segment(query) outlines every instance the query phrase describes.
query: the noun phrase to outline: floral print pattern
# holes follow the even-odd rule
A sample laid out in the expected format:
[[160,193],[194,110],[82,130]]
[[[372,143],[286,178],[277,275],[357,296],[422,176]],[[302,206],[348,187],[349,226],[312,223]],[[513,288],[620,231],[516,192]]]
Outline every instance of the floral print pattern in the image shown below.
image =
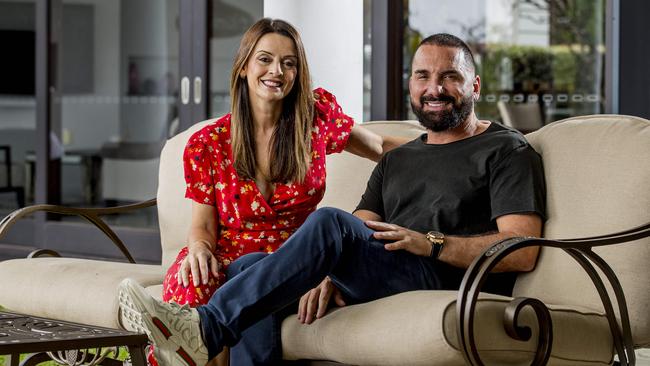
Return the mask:
[[[221,267],[216,278],[211,275],[206,285],[193,286],[190,274],[190,286],[184,287],[176,279],[181,264],[188,253],[188,248],[184,247],[168,270],[163,283],[163,300],[195,307],[206,303],[212,295],[225,281],[225,270],[230,263],[244,254],[255,252],[273,253],[301,225],[323,197],[325,188],[325,155],[342,151],[346,146],[354,121],[344,113],[333,95],[321,88],[314,90],[315,107],[312,134],[312,160],[309,170],[303,183],[276,184],[275,190],[269,202],[264,199],[253,180],[243,180],[239,178],[232,164],[232,152],[230,142],[230,113],[193,134],[186,145],[183,158],[186,183],[186,197],[200,203],[216,206],[219,217],[219,235],[215,255]],[[151,346],[147,356],[150,365],[158,366]]]
[[187,248],[183,248],[164,279],[163,300],[194,306],[203,305],[225,280],[225,269],[233,261],[243,255],[254,252],[273,253],[299,227],[316,207],[324,195],[326,174],[325,167],[327,154],[340,152],[346,147],[354,121],[344,113],[333,95],[320,87],[314,91],[315,106],[311,146],[311,164],[303,183],[276,183],[274,192],[267,203],[252,179],[239,179],[232,163],[232,152],[230,142],[230,114],[223,116],[190,137],[184,152],[184,167],[187,186],[186,197],[200,203],[217,207],[219,218],[219,233],[215,255],[221,266],[219,277],[210,279],[207,285],[184,287],[175,280],[180,264],[187,254]]

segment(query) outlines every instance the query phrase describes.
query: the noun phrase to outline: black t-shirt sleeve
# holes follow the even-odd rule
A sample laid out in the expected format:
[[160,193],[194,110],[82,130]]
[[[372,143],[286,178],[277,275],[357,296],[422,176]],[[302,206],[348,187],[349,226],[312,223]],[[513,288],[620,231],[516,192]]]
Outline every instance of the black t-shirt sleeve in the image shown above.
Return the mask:
[[367,210],[376,213],[384,219],[385,217],[382,192],[383,178],[386,158],[384,156],[375,167],[368,181],[366,189],[360,201],[355,210]]
[[526,144],[514,149],[502,159],[493,167],[490,178],[491,214],[493,220],[506,214],[523,213],[536,213],[545,220],[545,202],[546,190],[542,162],[541,158],[531,146]]

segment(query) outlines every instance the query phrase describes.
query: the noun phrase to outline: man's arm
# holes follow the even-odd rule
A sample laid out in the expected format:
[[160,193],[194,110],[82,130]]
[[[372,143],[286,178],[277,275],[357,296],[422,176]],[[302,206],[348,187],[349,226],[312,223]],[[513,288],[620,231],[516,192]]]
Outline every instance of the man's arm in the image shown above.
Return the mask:
[[[541,237],[542,219],[537,214],[509,214],[497,218],[498,233],[469,237],[446,236],[444,244],[438,259],[451,265],[462,268],[468,268],[475,258],[479,255],[488,247],[498,241],[513,237]],[[523,272],[530,271],[534,268],[539,250],[539,247],[526,247],[510,254],[501,260],[494,268],[493,272],[507,272],[514,271]]]
[[[486,248],[498,241],[513,237],[540,237],[542,227],[542,219],[536,214],[507,214],[496,219],[498,232],[468,237],[454,236],[445,236],[445,240],[438,259],[451,265],[462,268],[467,268],[477,256],[481,254]],[[426,238],[425,234],[417,232],[396,225],[371,220],[366,222],[367,226],[376,231],[373,237],[394,242],[385,245],[386,250],[406,250],[417,255],[429,256],[431,252],[431,244]],[[535,247],[528,247],[516,251],[507,256],[494,267],[494,272],[518,271],[529,271],[533,269],[536,261],[539,249]]]
[[369,210],[361,209],[360,209],[353,212],[353,215],[358,218],[365,222],[366,221],[383,221],[382,217],[378,214]]

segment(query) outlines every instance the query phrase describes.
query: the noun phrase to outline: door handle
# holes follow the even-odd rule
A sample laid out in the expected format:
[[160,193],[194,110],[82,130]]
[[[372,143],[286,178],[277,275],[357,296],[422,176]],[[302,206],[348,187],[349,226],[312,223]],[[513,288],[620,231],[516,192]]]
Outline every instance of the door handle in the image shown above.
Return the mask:
[[187,105],[189,103],[190,95],[190,83],[189,78],[186,76],[181,79],[181,101],[183,105]]
[[194,103],[196,104],[200,104],[202,100],[202,81],[200,77],[195,77],[194,80],[194,88],[193,93]]

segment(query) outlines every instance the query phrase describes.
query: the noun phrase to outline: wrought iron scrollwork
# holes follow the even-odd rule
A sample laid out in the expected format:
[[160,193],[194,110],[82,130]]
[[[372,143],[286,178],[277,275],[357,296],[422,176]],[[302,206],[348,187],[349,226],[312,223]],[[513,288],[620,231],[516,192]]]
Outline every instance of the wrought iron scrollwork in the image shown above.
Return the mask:
[[134,259],[126,247],[118,236],[100,217],[104,215],[124,213],[156,205],[157,201],[155,198],[149,200],[129,205],[103,208],[78,208],[44,204],[25,207],[12,212],[0,221],[0,239],[4,236],[12,225],[20,219],[36,212],[48,212],[63,215],[80,216],[102,231],[118,248],[130,263],[135,263]]
[[[138,346],[146,341],[146,336],[113,329],[72,323],[5,312],[0,312],[0,346],[4,346],[5,350],[12,350],[7,346],[28,347],[35,344],[49,345],[37,353],[30,354],[20,365],[25,366],[33,366],[48,360],[52,360],[61,365],[74,366],[94,366],[100,364],[106,366],[122,366],[131,364],[131,360],[123,361],[117,360],[120,346],[116,346],[114,342],[131,342],[135,340],[125,338],[134,336],[139,338],[144,336],[144,340],[136,339]],[[133,357],[133,351],[138,348],[131,349],[132,345],[128,345],[129,357]],[[135,357],[142,356],[137,364],[144,364],[143,354]],[[24,352],[16,349],[15,355]],[[63,349],[59,351],[49,351],[49,350]],[[14,355],[14,351],[9,353]]]
[[89,349],[77,350],[69,350],[53,352],[47,352],[47,354],[52,360],[61,365],[74,366],[93,366],[101,364],[110,354],[113,354],[116,358],[118,354],[118,347],[109,347],[105,348],[91,349],[95,352],[91,353]]
[[[481,256],[477,257],[466,272],[459,290],[457,305],[457,330],[463,356],[469,365],[484,365],[481,359],[475,343],[473,330],[474,314],[479,292],[489,273],[501,259],[516,250],[530,246],[555,247],[564,250],[581,265],[594,284],[600,296],[609,324],[616,351],[621,365],[635,365],[635,356],[627,306],[623,290],[614,272],[608,264],[591,249],[594,247],[629,242],[650,236],[650,223],[636,228],[613,234],[578,239],[554,240],[535,238],[512,238],[501,241],[486,249]],[[530,328],[518,326],[518,313],[527,305],[534,310],[539,327],[539,334],[536,353],[531,365],[543,365],[547,363],[552,351],[552,321],[547,307],[539,299],[525,298],[516,298],[507,306],[504,316],[504,326],[508,335],[516,340],[529,340],[532,334]],[[612,288],[618,309],[618,318],[602,278],[593,265],[600,269]]]

